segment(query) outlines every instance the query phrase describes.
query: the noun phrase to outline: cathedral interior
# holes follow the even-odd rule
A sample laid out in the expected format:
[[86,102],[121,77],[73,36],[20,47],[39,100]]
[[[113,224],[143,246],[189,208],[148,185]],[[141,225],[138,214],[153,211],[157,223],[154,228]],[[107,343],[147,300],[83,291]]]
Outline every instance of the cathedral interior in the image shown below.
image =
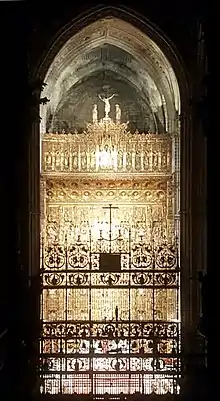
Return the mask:
[[[194,44],[188,55],[186,51],[170,32],[170,40],[146,18],[146,11],[136,15],[124,7],[99,6],[82,14],[76,10],[70,19],[63,11],[59,31],[53,27],[47,37],[53,37],[53,45],[44,46],[40,31],[48,17],[33,17],[33,31],[30,35],[29,86],[29,110],[26,135],[17,143],[24,158],[15,157],[15,168],[18,172],[14,191],[18,194],[16,214],[16,268],[19,285],[15,290],[19,300],[17,323],[22,329],[17,351],[20,356],[15,365],[20,371],[11,390],[22,399],[62,400],[68,397],[79,400],[154,400],[206,400],[207,336],[204,294],[207,274],[206,173],[206,123],[192,110],[191,99],[196,97],[196,108],[202,96],[200,86],[207,69],[203,26],[197,15]],[[187,61],[193,54],[195,58],[193,67]],[[3,342],[9,328],[2,328]],[[4,353],[2,373],[8,359]]]

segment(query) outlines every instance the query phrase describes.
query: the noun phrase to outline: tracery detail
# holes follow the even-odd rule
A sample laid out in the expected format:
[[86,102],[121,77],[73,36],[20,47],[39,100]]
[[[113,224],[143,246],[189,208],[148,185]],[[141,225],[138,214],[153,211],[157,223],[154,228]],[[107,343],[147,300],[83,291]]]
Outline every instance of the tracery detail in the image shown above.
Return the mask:
[[97,107],[93,107],[93,124],[88,124],[86,132],[70,134],[44,134],[42,138],[42,179],[46,202],[42,202],[42,253],[41,257],[42,299],[41,375],[43,379],[43,393],[80,394],[101,395],[105,393],[112,395],[141,393],[146,394],[175,394],[179,392],[178,380],[180,373],[179,259],[177,238],[174,225],[174,206],[176,198],[172,160],[173,139],[172,135],[158,135],[150,133],[128,132],[127,125],[120,122],[120,109],[115,123],[109,117],[109,98],[105,98],[105,117],[98,122]]
[[172,162],[171,157],[172,138],[168,134],[160,135],[149,133],[142,133],[137,131],[133,134],[128,131],[128,123],[113,122],[109,117],[98,122],[91,124],[87,124],[87,130],[82,133],[75,132],[74,134],[62,133],[64,134],[43,134],[42,147],[43,172],[66,173],[76,173],[119,172],[156,173],[170,174]]

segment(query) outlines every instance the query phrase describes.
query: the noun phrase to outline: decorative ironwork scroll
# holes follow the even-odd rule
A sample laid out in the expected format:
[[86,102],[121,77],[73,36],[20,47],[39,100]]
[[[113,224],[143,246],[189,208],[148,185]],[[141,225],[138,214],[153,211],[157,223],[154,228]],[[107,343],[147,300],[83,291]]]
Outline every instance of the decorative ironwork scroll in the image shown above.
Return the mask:
[[44,134],[42,138],[42,214],[41,229],[43,238],[41,264],[42,290],[42,333],[40,347],[42,393],[91,395],[97,399],[106,395],[116,399],[122,392],[125,396],[136,394],[179,394],[180,362],[179,267],[175,220],[177,212],[177,190],[174,170],[173,137],[167,135],[156,135],[149,133],[129,132],[126,124],[115,123],[108,117],[98,122],[94,114],[94,123],[88,124],[86,132],[70,134]]
[[120,271],[101,271],[100,266],[100,257],[109,239],[99,237],[99,250],[93,248],[93,237],[90,235],[87,241],[80,242],[80,235],[76,242],[69,244],[66,239],[65,244],[42,245],[42,267],[41,271],[43,287],[42,296],[41,373],[44,393],[83,394],[101,395],[105,393],[112,395],[141,393],[148,394],[153,392],[157,394],[178,393],[177,380],[180,374],[180,329],[178,296],[179,292],[179,269],[177,245],[163,242],[156,247],[152,241],[149,245],[143,239],[136,241],[130,229],[127,241],[123,241],[119,253],[121,264]]

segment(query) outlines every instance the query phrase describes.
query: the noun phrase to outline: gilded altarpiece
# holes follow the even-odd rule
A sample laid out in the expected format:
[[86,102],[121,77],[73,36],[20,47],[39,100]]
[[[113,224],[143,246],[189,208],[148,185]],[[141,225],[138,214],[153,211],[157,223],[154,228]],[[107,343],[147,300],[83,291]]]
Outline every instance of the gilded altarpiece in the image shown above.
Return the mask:
[[88,131],[82,134],[45,134],[42,141],[41,212],[42,251],[42,332],[41,347],[43,392],[70,394],[131,394],[135,393],[150,394],[178,393],[178,379],[180,372],[180,339],[178,246],[175,227],[175,172],[172,165],[173,137],[166,135],[155,135],[147,133],[129,134],[126,124],[116,124],[109,120],[88,126]]

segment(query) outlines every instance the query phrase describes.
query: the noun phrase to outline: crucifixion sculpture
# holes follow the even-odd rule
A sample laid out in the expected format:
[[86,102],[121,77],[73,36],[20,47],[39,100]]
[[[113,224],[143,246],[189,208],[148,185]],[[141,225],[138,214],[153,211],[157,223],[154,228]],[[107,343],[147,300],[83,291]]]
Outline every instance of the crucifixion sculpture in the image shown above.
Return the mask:
[[101,101],[102,100],[104,102],[105,106],[105,118],[108,118],[109,116],[110,108],[110,104],[109,100],[110,100],[116,95],[114,94],[108,97],[103,97],[100,95],[98,95]]

